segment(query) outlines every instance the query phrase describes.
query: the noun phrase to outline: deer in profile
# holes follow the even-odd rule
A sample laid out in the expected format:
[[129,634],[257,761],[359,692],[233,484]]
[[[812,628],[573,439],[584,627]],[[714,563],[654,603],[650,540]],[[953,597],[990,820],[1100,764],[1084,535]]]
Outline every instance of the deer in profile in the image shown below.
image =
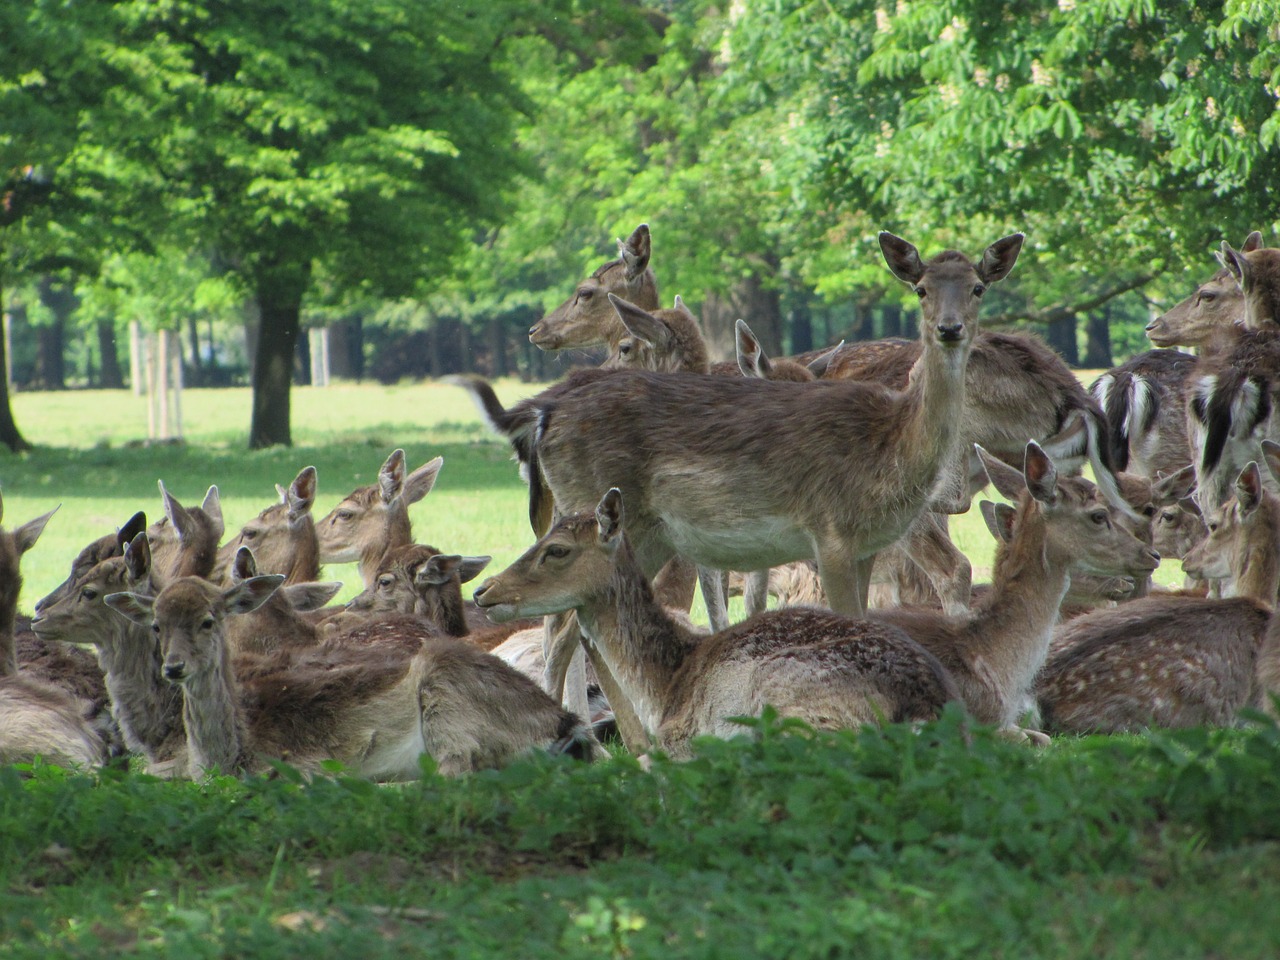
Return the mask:
[[112,715],[127,751],[144,756],[153,770],[165,770],[185,748],[181,716],[181,694],[162,679],[159,646],[150,631],[117,615],[104,601],[108,594],[124,591],[155,592],[147,532],[140,530],[124,548],[124,553],[98,562],[58,599],[45,605],[33,620],[32,628],[41,639],[51,643],[91,644],[96,652],[110,700]]
[[984,510],[984,517],[998,522],[997,539],[1005,542],[997,557],[991,590],[966,616],[950,617],[921,609],[874,610],[873,618],[897,626],[936,656],[957,684],[966,707],[975,718],[1017,736],[1040,737],[1017,726],[1018,715],[1028,700],[1035,675],[1044,661],[1073,568],[1104,576],[1151,573],[1159,563],[1159,557],[1129,530],[1113,521],[1113,510],[1093,484],[1082,478],[1059,477],[1052,461],[1033,440],[1026,447],[1024,470],[1020,473],[979,448],[978,453],[998,489],[1007,496],[1016,492],[1018,506]]
[[[889,269],[920,296],[922,352],[904,391],[850,380],[798,384],[682,374],[583,371],[506,411],[483,380],[468,383],[490,421],[512,441],[521,460],[530,466],[531,518],[541,514],[542,477],[561,512],[574,512],[595,501],[594,491],[618,484],[629,504],[631,541],[648,576],[678,552],[709,568],[751,570],[815,556],[825,591],[835,611],[856,614],[864,610],[874,554],[899,538],[929,500],[958,439],[965,392],[965,367],[977,324],[978,304],[988,285],[1004,278],[1012,268],[1023,239],[1019,233],[992,244],[976,263],[952,250],[924,262],[912,244],[886,233],[880,239]],[[757,413],[747,422],[733,414],[744,408]]]
[[[317,622],[301,615],[324,607],[342,588],[341,581],[289,583],[287,576],[285,582],[253,611],[228,619],[226,631],[226,640],[233,657],[247,653],[268,654],[280,649],[316,647],[321,643],[321,629]],[[240,545],[227,572],[228,582],[233,585],[263,574],[251,549]]]
[[607,298],[612,295],[643,310],[657,310],[659,305],[656,281],[650,268],[651,240],[648,224],[640,224],[627,239],[618,241],[618,258],[603,265],[578,285],[570,298],[535,324],[529,331],[529,340],[543,351],[549,351],[606,344],[612,351],[627,334]]
[[300,471],[287,489],[277,485],[278,501],[265,509],[241,528],[238,534],[220,548],[211,578],[216,582],[228,582],[239,548],[244,547],[251,550],[259,573],[280,573],[286,577],[285,584],[315,583],[320,575],[320,548],[312,512],[317,486],[317,473],[314,466],[307,466]]
[[568,752],[590,749],[591,737],[580,719],[562,710],[531,682],[502,662],[464,644],[448,641],[425,642],[409,657],[396,650],[341,649],[282,651],[233,672],[224,633],[226,618],[255,609],[282,583],[282,575],[255,576],[224,590],[194,576],[172,582],[155,597],[133,593],[110,594],[107,603],[136,622],[147,624],[160,640],[165,678],[182,689],[189,773],[196,777],[217,770],[227,773],[263,769],[272,757],[315,772],[323,759],[338,759],[360,775],[383,780],[413,779],[420,774],[418,758],[424,751],[436,759],[441,773],[454,774],[500,765],[518,754],[542,747]]
[[139,533],[144,531],[147,525],[145,512],[137,512],[120,528],[113,534],[105,534],[84,547],[72,562],[71,572],[67,578],[46,596],[37,601],[35,609],[37,616],[43,608],[56,602],[69,591],[76,582],[98,563],[111,557],[121,556],[126,545]]
[[[1045,726],[1061,732],[1129,732],[1151,727],[1177,727],[1232,723],[1241,706],[1266,705],[1267,673],[1279,651],[1267,636],[1280,578],[1280,499],[1264,489],[1257,463],[1252,463],[1237,477],[1236,496],[1214,514],[1212,536],[1183,560],[1184,570],[1197,575],[1224,574],[1236,596],[1220,599],[1157,595],[1079,618],[1061,627],[1054,638],[1054,651],[1037,680],[1036,691]],[[1273,460],[1280,449],[1269,446],[1267,456]]]
[[764,614],[706,638],[687,633],[656,601],[643,568],[624,531],[623,494],[614,487],[599,501],[595,513],[566,515],[510,568],[485,582],[475,598],[496,620],[576,610],[583,630],[599,650],[659,747],[676,757],[688,757],[693,737],[708,735],[727,737],[741,731],[729,718],[756,714],[767,704],[819,727],[856,727],[869,723],[935,718],[955,691],[933,657],[892,628],[816,610],[791,609]]
[[147,527],[154,574],[161,583],[184,576],[209,577],[217,560],[218,546],[225,529],[217,485],[210,486],[200,507],[187,508],[171,495],[160,480],[159,486],[164,506],[164,517]]
[[[52,515],[52,511],[11,530],[0,530],[0,763],[30,762],[39,757],[56,763],[90,766],[101,764],[106,759],[107,743],[100,728],[91,722],[91,705],[60,688],[34,678],[19,668],[15,649],[14,626],[22,581],[20,558],[34,546]],[[0,500],[0,517],[4,511]]]
[[[1200,356],[1215,355],[1234,346],[1245,326],[1245,312],[1243,292],[1228,268],[1224,265],[1209,280],[1198,286],[1195,292],[1146,325],[1145,332],[1155,347],[1165,348],[1180,346],[1197,349]],[[1254,231],[1248,235],[1239,252],[1247,254],[1263,247],[1261,232]]]
[[316,525],[321,563],[339,563],[358,562],[360,574],[366,588],[370,587],[382,558],[389,550],[411,544],[413,539],[408,508],[425,497],[433,488],[443,464],[443,457],[436,457],[411,472],[406,473],[405,452],[398,448],[390,454],[380,468],[376,483],[356,488]]

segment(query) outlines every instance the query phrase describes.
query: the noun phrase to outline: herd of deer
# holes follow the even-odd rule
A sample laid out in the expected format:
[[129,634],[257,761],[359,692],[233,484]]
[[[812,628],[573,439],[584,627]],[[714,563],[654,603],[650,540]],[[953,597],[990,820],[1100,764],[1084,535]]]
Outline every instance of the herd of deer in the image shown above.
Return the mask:
[[[183,507],[161,486],[165,518],[148,526],[142,513],[80,552],[69,576],[18,629],[19,562],[53,514],[0,533],[0,762],[44,758],[93,766],[122,751],[171,776],[259,770],[280,759],[312,772],[332,758],[367,778],[414,778],[424,752],[447,774],[494,766],[531,749],[597,756],[592,718],[611,711],[626,747],[687,756],[695,736],[729,736],[766,705],[821,728],[933,719],[949,700],[1013,737],[1043,743],[1049,733],[1232,722],[1243,707],[1273,710],[1280,687],[1280,619],[1272,615],[1280,585],[1280,374],[1280,254],[1252,233],[1239,252],[1223,243],[1221,271],[1147,329],[1158,347],[1101,376],[1089,391],[1035,336],[980,331],[977,313],[984,291],[1011,272],[1023,244],[1019,233],[992,243],[976,261],[951,250],[924,261],[912,244],[885,232],[879,242],[890,271],[920,298],[920,338],[842,345],[788,359],[770,359],[740,320],[737,364],[712,364],[696,319],[680,299],[660,309],[650,258],[650,232],[644,224],[529,335],[541,349],[606,346],[609,359],[506,409],[484,380],[461,378],[494,428],[511,442],[526,478],[536,545],[464,602],[460,585],[477,577],[490,558],[447,555],[413,541],[407,508],[431,491],[441,459],[409,473],[401,450],[318,523],[312,517],[317,472],[309,466],[227,544],[216,486],[198,509]],[[997,547],[991,586],[972,586],[969,562],[949,539],[947,519],[989,483],[1014,505],[980,502]],[[365,591],[343,607],[326,606],[341,585],[319,582],[321,563],[358,561]],[[1161,593],[1149,581],[1162,556],[1182,556],[1189,589]],[[688,622],[696,582],[705,597],[712,634]],[[731,626],[725,599],[734,588],[744,593],[748,618]],[[589,677],[609,700],[589,699]]]

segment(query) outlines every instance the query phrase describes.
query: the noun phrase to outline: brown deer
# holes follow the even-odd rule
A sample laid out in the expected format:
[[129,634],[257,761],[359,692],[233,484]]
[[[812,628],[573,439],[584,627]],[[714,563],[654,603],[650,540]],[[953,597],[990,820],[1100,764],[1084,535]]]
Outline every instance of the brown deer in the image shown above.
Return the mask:
[[406,475],[405,456],[403,449],[395,449],[379,469],[377,483],[356,488],[316,525],[321,563],[358,562],[360,574],[366,588],[371,586],[379,564],[388,550],[411,544],[413,540],[408,508],[426,496],[433,487],[443,464],[443,458],[437,457]]
[[618,297],[610,291],[606,298],[627,332],[612,347],[609,355],[600,367],[604,369],[629,369],[671,373],[678,372],[707,373],[710,366],[706,343],[698,327],[697,320],[677,294],[672,308],[650,312]]
[[51,592],[36,603],[35,609],[37,616],[43,608],[56,602],[69,591],[74,584],[99,562],[108,558],[123,555],[124,547],[139,533],[144,531],[147,525],[145,512],[137,512],[118,530],[113,534],[104,535],[83,548],[73,561],[69,576]]
[[[937,657],[957,684],[969,712],[978,720],[1014,734],[1040,738],[1017,726],[1018,714],[1028,700],[1035,675],[1044,661],[1073,568],[1102,576],[1151,573],[1160,559],[1129,530],[1113,521],[1113,512],[1094,484],[1082,478],[1059,477],[1052,461],[1034,441],[1027,443],[1017,508],[983,513],[998,518],[1003,527],[997,538],[1008,542],[997,556],[991,591],[967,616],[951,617],[924,610],[883,610],[872,612],[874,618],[897,626]],[[1013,487],[1004,477],[1019,473],[979,448],[979,455],[1000,492],[1009,495]]]
[[475,598],[496,620],[576,610],[583,630],[597,648],[659,746],[675,757],[688,757],[693,737],[708,735],[726,737],[742,731],[730,718],[757,715],[769,703],[781,713],[827,728],[934,718],[955,691],[933,657],[892,628],[816,610],[794,609],[763,614],[706,638],[687,633],[656,601],[645,572],[624,531],[623,495],[616,487],[606,493],[593,514],[567,515],[507,570],[485,582]]
[[[1245,319],[1244,297],[1239,285],[1225,265],[1206,282],[1198,286],[1195,292],[1146,325],[1147,336],[1157,348],[1181,346],[1197,349],[1202,357],[1231,349],[1243,330]],[[1243,254],[1262,248],[1262,234],[1256,231],[1249,234],[1241,248]]]
[[110,594],[107,603],[136,622],[149,624],[160,640],[165,679],[181,687],[190,775],[263,769],[271,758],[284,759],[308,771],[317,771],[323,759],[338,759],[360,775],[383,780],[413,779],[420,774],[419,757],[424,752],[435,758],[441,773],[454,774],[499,765],[526,751],[542,747],[567,752],[591,749],[591,736],[579,719],[561,709],[524,676],[472,647],[451,641],[426,642],[410,657],[393,650],[331,648],[281,651],[249,668],[233,671],[223,631],[227,617],[255,609],[281,584],[283,576],[257,576],[223,590],[200,578],[186,577],[171,583],[155,597],[132,593]]
[[[19,559],[35,545],[53,511],[11,530],[0,530],[0,763],[32,762],[39,756],[49,762],[89,766],[101,764],[106,759],[107,741],[102,732],[92,721],[90,704],[59,687],[44,683],[19,670],[15,648],[14,626],[22,579]],[[4,505],[0,500],[0,517]]]
[[1212,513],[1229,495],[1231,481],[1248,461],[1259,459],[1259,441],[1265,437],[1280,439],[1280,424],[1276,415],[1277,393],[1280,389],[1280,249],[1260,248],[1245,252],[1235,251],[1224,240],[1220,258],[1244,294],[1244,332],[1234,347],[1199,363],[1189,385],[1187,403],[1189,440],[1196,457],[1198,484],[1197,498],[1204,513]]
[[[965,394],[965,368],[982,294],[1011,271],[1023,241],[1020,233],[991,244],[977,263],[951,250],[924,263],[912,245],[886,232],[880,239],[889,268],[921,297],[923,349],[905,390],[893,391],[876,384],[840,380],[798,384],[681,374],[581,371],[507,412],[484,381],[468,382],[489,420],[512,441],[521,460],[530,466],[531,518],[543,515],[543,482],[562,511],[573,511],[595,501],[591,491],[619,484],[630,505],[632,539],[642,566],[650,576],[676,552],[712,568],[760,568],[816,555],[825,592],[837,612],[863,612],[874,554],[899,538],[929,500],[958,439]],[[734,415],[745,408],[756,412],[750,419]]]
[[[1215,515],[1212,537],[1184,559],[1184,570],[1200,575],[1220,572],[1230,580],[1236,596],[1225,600],[1160,595],[1080,618],[1060,628],[1054,640],[1054,651],[1037,681],[1037,695],[1046,725],[1064,732],[1126,732],[1153,726],[1169,727],[1232,723],[1239,708],[1262,701],[1261,656],[1280,578],[1276,557],[1280,544],[1280,500],[1264,489],[1257,463],[1252,463],[1237,478],[1236,496]],[[1268,446],[1268,457],[1274,459],[1280,448]]]
[[1198,361],[1193,355],[1176,350],[1160,349],[1142,353],[1099,376],[1088,389],[1107,415],[1112,449],[1112,461],[1117,469],[1148,477],[1174,473],[1191,464],[1192,455],[1187,436],[1184,395],[1185,382]]
[[125,546],[123,555],[110,557],[95,565],[58,599],[45,605],[33,620],[32,628],[45,642],[93,645],[111,702],[111,712],[127,751],[144,756],[153,770],[162,770],[186,749],[181,717],[181,693],[162,679],[159,644],[149,630],[119,616],[105,604],[106,595],[122,591],[155,592],[147,533],[142,530]]
[[229,583],[237,554],[241,546],[251,550],[259,573],[279,573],[286,577],[285,584],[315,583],[320,575],[320,548],[312,512],[317,486],[317,473],[314,466],[307,466],[300,471],[287,489],[277,486],[279,501],[263,510],[219,550],[211,579],[220,583]]
[[529,339],[535,346],[547,351],[607,344],[611,352],[628,333],[606,297],[611,294],[643,310],[657,310],[659,305],[656,281],[650,268],[651,240],[648,224],[640,224],[626,241],[618,240],[619,258],[601,266],[590,276],[578,284],[570,298],[535,324],[529,331]]
[[[228,619],[226,630],[226,640],[233,657],[246,653],[268,654],[280,649],[315,647],[321,643],[321,630],[317,622],[300,615],[323,608],[342,588],[341,582],[316,582],[290,583],[286,581],[254,611]],[[228,571],[228,583],[236,584],[262,574],[254,553],[247,546],[240,546]]]
[[147,528],[154,575],[161,583],[184,576],[209,577],[217,560],[218,546],[225,529],[217,485],[210,486],[199,508],[186,508],[166,490],[163,481],[158,481],[166,515]]

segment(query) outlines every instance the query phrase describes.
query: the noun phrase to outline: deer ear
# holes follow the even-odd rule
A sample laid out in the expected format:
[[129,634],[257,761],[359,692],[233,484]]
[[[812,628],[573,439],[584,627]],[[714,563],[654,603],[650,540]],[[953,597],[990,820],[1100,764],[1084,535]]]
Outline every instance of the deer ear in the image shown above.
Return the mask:
[[231,569],[231,579],[233,583],[239,583],[258,574],[256,559],[249,547],[240,546],[235,553]]
[[151,567],[151,553],[148,539],[145,529],[140,532],[124,547],[123,554],[128,574],[131,580],[137,582],[142,580],[149,574]]
[[33,547],[42,533],[49,520],[60,507],[53,510],[24,524],[16,529],[13,533],[18,551],[22,555]]
[[420,564],[414,573],[414,583],[420,585],[439,586],[448,583],[460,566],[463,557],[456,555],[450,555],[436,554]]
[[609,545],[615,543],[622,533],[624,519],[623,500],[621,492],[617,487],[610,489],[604,496],[596,508],[596,517],[598,525],[598,535],[602,544]]
[[308,612],[322,608],[338,593],[342,586],[342,582],[308,582],[280,587],[280,592],[290,607],[296,612]]
[[315,466],[307,466],[302,469],[291,484],[286,494],[286,502],[288,506],[288,514],[290,522],[296,522],[306,516],[312,509],[317,489],[317,472]]
[[767,379],[770,366],[768,359],[765,355],[760,343],[744,320],[738,319],[735,324],[735,341],[738,366],[744,377]]
[[1264,461],[1273,479],[1280,483],[1280,444],[1265,438],[1261,443]]
[[842,339],[838,344],[828,350],[810,362],[807,366],[814,377],[820,379],[825,376],[832,362],[846,342]]
[[1248,291],[1252,278],[1251,268],[1247,259],[1242,253],[1234,250],[1227,241],[1222,241],[1219,259],[1235,279],[1242,289]]
[[607,296],[616,313],[628,331],[633,336],[652,346],[663,346],[671,340],[671,330],[661,319],[610,292]]
[[980,511],[988,529],[995,538],[1003,542],[1011,542],[1013,534],[1013,523],[1016,516],[1016,509],[1006,504],[1000,504],[984,500],[979,503]]
[[649,226],[643,222],[633,232],[627,240],[618,240],[619,255],[624,264],[626,281],[631,282],[641,275],[649,265],[651,249],[651,240]]
[[225,530],[225,526],[221,506],[219,487],[215,485],[210,485],[202,502],[201,509],[212,523],[216,537],[220,539]]
[[403,495],[407,504],[413,504],[423,499],[433,488],[444,462],[443,457],[437,456],[408,475],[404,480]]
[[908,284],[916,284],[923,275],[924,267],[916,247],[908,242],[886,231],[879,233],[879,243],[885,260],[891,272],[899,279]]
[[1057,470],[1051,459],[1035,441],[1028,441],[1024,457],[1024,473],[1027,489],[1035,500],[1047,505],[1052,505],[1057,500]]
[[977,267],[977,271],[982,281],[989,284],[1002,280],[1011,272],[1018,258],[1025,236],[1021,233],[1014,233],[991,244],[984,252]]
[[[1167,505],[1183,499],[1189,496],[1195,488],[1196,482],[1194,463],[1189,465],[1167,476],[1157,474],[1157,478],[1152,487],[1153,500],[1159,505]],[[1264,445],[1269,442],[1264,440]]]
[[106,605],[139,625],[146,626],[151,622],[155,598],[147,595],[128,592],[107,594],[103,599]]
[[458,571],[460,582],[465,583],[474,579],[487,567],[492,560],[492,556],[481,555],[479,556],[462,556]]
[[1001,495],[1011,500],[1017,500],[1026,486],[1025,478],[1020,471],[992,455],[979,445],[975,444],[975,450],[990,481]]
[[398,448],[392,452],[379,470],[378,479],[379,495],[384,503],[389,503],[398,497],[402,491],[405,475],[405,452]]
[[145,532],[147,525],[146,514],[140,510],[132,516],[117,532],[117,545],[122,549],[127,544],[133,541],[139,533]]
[[1262,236],[1259,231],[1252,231],[1246,238],[1239,251],[1245,253],[1254,251],[1262,248],[1263,244]]
[[222,594],[224,608],[228,614],[243,614],[251,612],[259,607],[271,597],[286,579],[284,575],[272,574],[251,577],[231,587]]
[[1256,461],[1250,461],[1238,476],[1235,485],[1237,500],[1243,513],[1247,514],[1256,509],[1262,499],[1263,487],[1260,469]]

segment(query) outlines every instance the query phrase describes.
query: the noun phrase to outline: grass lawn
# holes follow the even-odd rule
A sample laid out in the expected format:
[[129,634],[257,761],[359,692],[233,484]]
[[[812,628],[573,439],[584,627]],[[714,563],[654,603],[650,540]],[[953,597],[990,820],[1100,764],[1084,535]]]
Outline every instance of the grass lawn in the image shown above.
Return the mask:
[[[386,788],[340,776],[303,784],[287,767],[261,779],[167,783],[122,770],[81,777],[53,768],[0,768],[0,957],[178,957],[827,958],[1268,958],[1280,953],[1280,732],[1274,725],[1140,737],[1065,739],[1040,752],[1004,742],[950,714],[919,732],[899,727],[819,737],[766,718],[733,743],[706,742],[696,760],[675,766],[659,758],[651,775],[626,756],[590,767],[542,758],[453,782],[429,773],[418,783]],[[417,537],[449,551],[492,554],[498,570],[530,544],[523,487],[505,446],[489,435],[460,389],[427,383],[390,388],[344,386],[293,391],[294,448],[247,453],[248,391],[186,391],[186,445],[141,448],[147,425],[142,401],[122,393],[21,394],[13,403],[20,428],[39,448],[24,456],[0,455],[6,521],[12,526],[62,503],[40,542],[24,559],[24,609],[62,578],[75,551],[141,509],[159,515],[158,477],[185,503],[199,503],[209,482],[220,485],[229,529],[244,523],[307,463],[319,469],[318,516],[354,486],[371,481],[391,448],[404,446],[411,468],[440,453],[447,461],[436,489],[413,510]],[[979,580],[988,574],[993,544],[975,510],[954,523]],[[532,388],[510,381],[499,390],[508,403]],[[353,566],[325,571],[333,577],[356,583]]]

